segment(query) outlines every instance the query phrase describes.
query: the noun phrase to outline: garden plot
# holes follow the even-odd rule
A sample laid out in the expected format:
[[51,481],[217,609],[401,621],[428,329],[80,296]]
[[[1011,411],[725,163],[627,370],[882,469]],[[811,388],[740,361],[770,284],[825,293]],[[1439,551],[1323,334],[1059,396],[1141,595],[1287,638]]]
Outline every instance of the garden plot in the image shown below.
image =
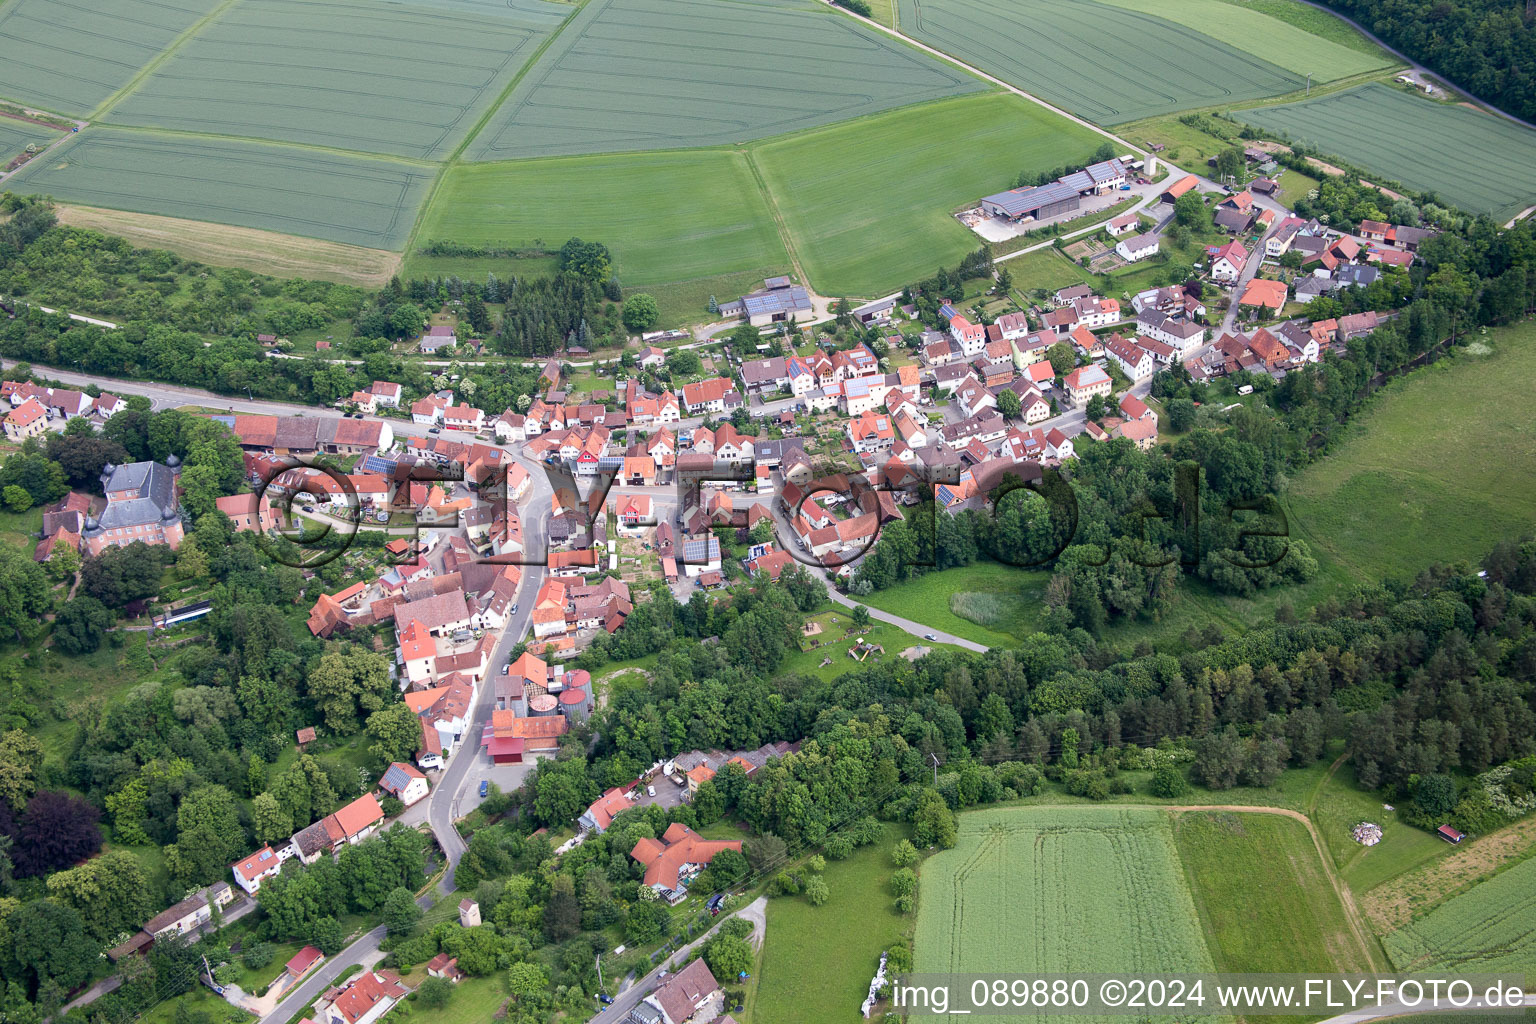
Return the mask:
[[899,19],[903,31],[1008,82],[1100,124],[1113,125],[1180,110],[1288,94],[1303,87],[1305,79],[1269,61],[1208,36],[1195,28],[1149,13],[1086,0],[898,0]]
[[61,200],[93,206],[243,226],[382,249],[401,249],[434,175],[432,168],[257,143],[165,136],[143,131],[92,127],[43,158],[33,159],[5,184],[14,192],[49,194]]
[[12,0],[0,10],[0,96],[60,113],[86,115],[132,80],[141,68],[153,61],[176,38],[217,7],[219,0]]
[[493,160],[536,156],[675,148],[740,142],[797,130],[917,102],[985,88],[981,82],[906,45],[873,32],[837,14],[794,0],[591,0],[536,63],[467,151],[470,159]]
[[1313,146],[1419,190],[1432,191],[1470,213],[1489,213],[1502,222],[1536,200],[1536,180],[1529,171],[1536,158],[1536,132],[1498,117],[1460,105],[1439,103],[1376,82],[1349,90],[1299,102],[1240,111],[1235,115],[1258,127]]
[[566,9],[552,3],[495,9],[473,4],[379,4],[353,0],[240,0],[176,51],[110,112],[112,123],[300,143],[330,148],[437,160],[450,154],[540,43],[566,17]]

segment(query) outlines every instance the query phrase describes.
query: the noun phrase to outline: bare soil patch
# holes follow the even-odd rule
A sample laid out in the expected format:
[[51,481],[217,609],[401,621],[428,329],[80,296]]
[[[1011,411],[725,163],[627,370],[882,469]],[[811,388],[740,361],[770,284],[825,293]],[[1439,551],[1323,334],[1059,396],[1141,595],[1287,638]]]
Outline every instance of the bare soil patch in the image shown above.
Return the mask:
[[194,260],[216,266],[235,267],[280,278],[303,277],[371,288],[382,288],[399,269],[402,257],[399,253],[254,229],[146,214],[60,204],[57,210],[59,220],[67,225],[118,235],[141,247],[165,249]]
[[1413,918],[1528,854],[1536,844],[1536,817],[1529,817],[1469,843],[1449,855],[1374,888],[1361,897],[1362,912],[1382,935],[1407,925]]

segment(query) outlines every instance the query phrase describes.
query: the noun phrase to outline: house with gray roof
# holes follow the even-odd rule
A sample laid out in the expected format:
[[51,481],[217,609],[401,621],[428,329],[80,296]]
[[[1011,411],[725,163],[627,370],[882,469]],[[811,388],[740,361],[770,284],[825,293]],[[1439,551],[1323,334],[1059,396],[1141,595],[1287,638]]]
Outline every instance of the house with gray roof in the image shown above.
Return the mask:
[[86,517],[82,538],[86,554],[94,556],[109,546],[126,546],[134,542],[177,548],[185,535],[176,491],[181,461],[173,454],[165,464],[147,461],[116,466],[109,463],[104,467],[101,479],[108,503],[99,517]]

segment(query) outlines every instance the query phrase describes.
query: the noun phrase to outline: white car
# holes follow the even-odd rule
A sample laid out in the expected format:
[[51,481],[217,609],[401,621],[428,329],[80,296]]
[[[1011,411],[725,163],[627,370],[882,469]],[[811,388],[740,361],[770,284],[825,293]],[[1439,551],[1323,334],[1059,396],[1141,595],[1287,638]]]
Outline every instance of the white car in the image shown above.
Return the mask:
[[656,796],[656,791],[654,785],[647,785],[647,796],[653,798]]

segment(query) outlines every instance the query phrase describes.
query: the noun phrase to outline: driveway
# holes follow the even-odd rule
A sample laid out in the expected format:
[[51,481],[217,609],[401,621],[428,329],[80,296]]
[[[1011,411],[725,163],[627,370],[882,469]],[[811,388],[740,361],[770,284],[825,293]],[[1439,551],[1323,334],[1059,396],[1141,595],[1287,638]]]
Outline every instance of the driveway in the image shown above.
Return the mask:
[[751,941],[760,949],[765,936],[767,898],[759,897],[747,906],[731,914],[723,915],[709,931],[676,952],[655,969],[616,995],[613,1002],[591,1018],[589,1024],[622,1024],[628,1012],[656,988],[664,972],[668,972],[688,958],[689,954],[712,936],[721,923],[733,917],[740,917],[753,923],[754,928]]

